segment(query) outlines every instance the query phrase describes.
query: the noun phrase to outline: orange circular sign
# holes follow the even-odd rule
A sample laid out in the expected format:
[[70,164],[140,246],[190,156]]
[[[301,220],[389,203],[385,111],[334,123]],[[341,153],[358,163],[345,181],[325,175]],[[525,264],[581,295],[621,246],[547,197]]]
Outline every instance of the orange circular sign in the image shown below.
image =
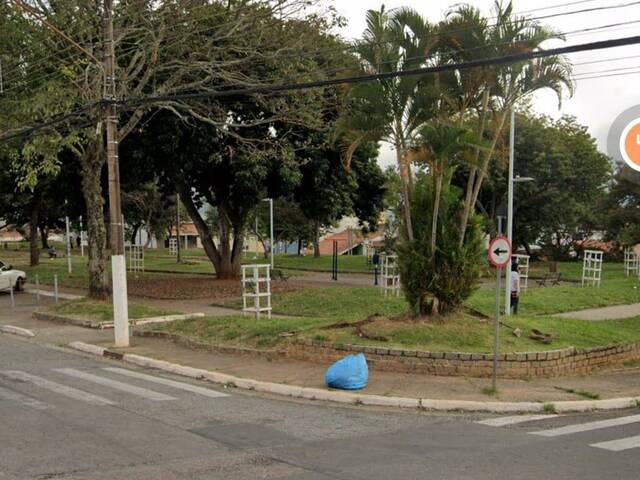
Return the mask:
[[640,118],[638,118],[629,123],[623,131],[620,140],[620,151],[624,160],[629,166],[635,170],[640,171]]

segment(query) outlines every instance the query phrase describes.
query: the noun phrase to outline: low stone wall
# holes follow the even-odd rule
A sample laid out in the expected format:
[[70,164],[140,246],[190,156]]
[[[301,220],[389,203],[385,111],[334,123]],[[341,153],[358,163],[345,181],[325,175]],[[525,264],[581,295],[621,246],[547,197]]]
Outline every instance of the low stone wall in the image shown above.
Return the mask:
[[[351,345],[339,346],[327,343],[307,340],[296,340],[287,350],[287,357],[303,360],[332,362],[350,353],[364,353],[372,370],[450,376],[488,377],[492,374],[493,354],[442,352],[432,352]],[[543,352],[508,353],[499,355],[499,377],[523,379],[534,377],[554,377],[588,373],[600,368],[616,366],[628,361],[640,359],[640,342],[584,349],[568,348]]]
[[[160,331],[134,331],[134,335],[164,339],[192,349],[244,355],[256,355],[272,358],[282,357],[328,364],[352,353],[364,353],[372,371],[383,371],[450,376],[491,377],[493,358],[492,354],[450,352],[432,352],[352,345],[336,345],[330,343],[299,339],[293,340],[282,350],[262,350],[225,346],[219,346],[194,340],[182,335]],[[524,379],[535,377],[555,377],[589,373],[598,369],[616,366],[628,361],[640,360],[640,342],[621,345],[615,345],[585,349],[568,348],[543,352],[507,353],[499,356],[499,376],[503,378]]]

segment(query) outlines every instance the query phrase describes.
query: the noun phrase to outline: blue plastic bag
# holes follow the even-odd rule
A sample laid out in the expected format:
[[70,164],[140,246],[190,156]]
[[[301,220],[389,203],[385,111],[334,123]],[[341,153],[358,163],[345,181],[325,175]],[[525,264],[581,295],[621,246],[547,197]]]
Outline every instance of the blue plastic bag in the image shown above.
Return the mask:
[[329,387],[334,388],[348,390],[358,390],[366,387],[368,379],[368,367],[364,354],[360,353],[355,355],[350,355],[336,362],[327,369],[325,376],[325,382]]

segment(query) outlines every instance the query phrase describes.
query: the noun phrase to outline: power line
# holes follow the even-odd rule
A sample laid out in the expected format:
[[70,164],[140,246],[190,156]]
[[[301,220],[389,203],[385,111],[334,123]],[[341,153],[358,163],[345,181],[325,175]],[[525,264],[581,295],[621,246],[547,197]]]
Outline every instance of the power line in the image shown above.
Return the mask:
[[640,70],[639,70],[632,72],[620,73],[597,75],[586,77],[577,78],[576,81],[592,80],[593,79],[606,78],[624,76],[640,74]]
[[[566,32],[561,32],[557,35],[568,36],[610,28],[622,25],[637,24],[640,20],[634,20],[632,21],[622,22],[585,28]],[[18,85],[5,89],[5,91],[14,91],[20,88],[26,88],[27,86],[52,77],[59,74],[59,71],[52,71],[36,77],[32,76],[29,80],[22,82]],[[347,71],[353,71],[355,66],[341,67],[329,69],[319,69],[309,73],[316,73],[328,77],[334,74]],[[525,43],[528,41],[524,40],[520,42],[510,42],[512,41],[497,42],[470,48],[463,51],[468,53],[476,50],[505,45],[516,45],[519,43]],[[429,56],[420,55],[420,56],[407,57],[404,61],[405,63],[412,62],[419,60],[427,60]],[[262,80],[275,80],[279,78],[277,75],[265,78],[263,76]],[[385,65],[395,63],[395,60],[379,62]],[[232,86],[228,84],[226,85],[219,85],[218,88]]]
[[639,65],[635,65],[631,67],[622,67],[618,68],[601,70],[597,71],[579,73],[572,75],[575,77],[579,77],[603,73],[617,72],[637,69],[640,68],[640,66]]
[[[534,21],[571,15],[605,10],[625,8],[631,6],[640,5],[640,1],[634,1],[614,5],[604,6],[558,13],[536,17],[527,17],[527,21]],[[195,35],[212,30],[219,29],[233,21],[229,21],[214,27],[207,27],[199,31],[186,32],[178,32],[172,36],[168,36],[162,41],[167,42],[178,37],[181,41],[185,41],[187,36]],[[356,50],[360,47],[359,43],[354,45],[338,47],[334,49],[327,49],[321,50],[311,53],[313,55],[319,55],[323,53],[334,52],[342,52],[348,50]],[[627,25],[634,22],[623,22],[605,26],[579,30],[562,34],[563,35],[585,33],[600,29],[609,28],[621,25]],[[523,13],[559,8],[565,6],[587,3],[587,1],[580,1],[544,7],[514,14],[519,16]],[[187,24],[199,20],[208,20],[223,15],[220,13],[201,19],[195,19],[187,20]],[[466,27],[446,31],[449,35],[454,33],[468,31],[471,27]],[[119,52],[119,55],[130,53],[136,50],[138,46],[134,46],[129,49],[126,48]],[[293,52],[289,54],[280,54],[277,58],[282,58],[291,56],[296,57],[300,56],[300,52]],[[516,23],[519,19],[516,19],[501,23],[504,25]],[[488,44],[477,48],[485,48],[492,45]],[[493,27],[498,26],[498,24],[492,24],[488,27]],[[391,41],[385,41],[380,44],[388,43]],[[181,21],[181,25],[185,23]],[[252,59],[255,61],[259,59]]]

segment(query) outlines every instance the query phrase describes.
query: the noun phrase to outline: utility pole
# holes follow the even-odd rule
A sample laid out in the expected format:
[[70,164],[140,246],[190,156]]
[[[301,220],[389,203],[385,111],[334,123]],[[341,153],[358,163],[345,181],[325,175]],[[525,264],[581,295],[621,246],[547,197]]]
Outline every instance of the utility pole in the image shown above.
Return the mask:
[[118,150],[118,120],[115,102],[116,98],[115,57],[113,23],[113,0],[104,0],[104,60],[103,64],[105,73],[104,86],[105,117],[107,135],[107,156],[109,195],[109,205],[111,228],[110,234],[112,271],[115,347],[129,347],[128,301],[127,294],[126,262],[124,252],[124,227],[122,223]]
[[[515,108],[512,106],[510,114],[510,134],[509,157],[508,179],[507,226],[507,237],[513,249],[513,213],[514,191],[514,172],[515,150]],[[511,281],[510,283],[511,267],[506,267],[505,272],[505,316],[511,316]]]
[[181,255],[180,232],[180,202],[179,195],[180,194],[176,193],[176,198],[175,202],[176,206],[176,235],[177,243],[176,241],[177,255],[177,263],[181,263]]

